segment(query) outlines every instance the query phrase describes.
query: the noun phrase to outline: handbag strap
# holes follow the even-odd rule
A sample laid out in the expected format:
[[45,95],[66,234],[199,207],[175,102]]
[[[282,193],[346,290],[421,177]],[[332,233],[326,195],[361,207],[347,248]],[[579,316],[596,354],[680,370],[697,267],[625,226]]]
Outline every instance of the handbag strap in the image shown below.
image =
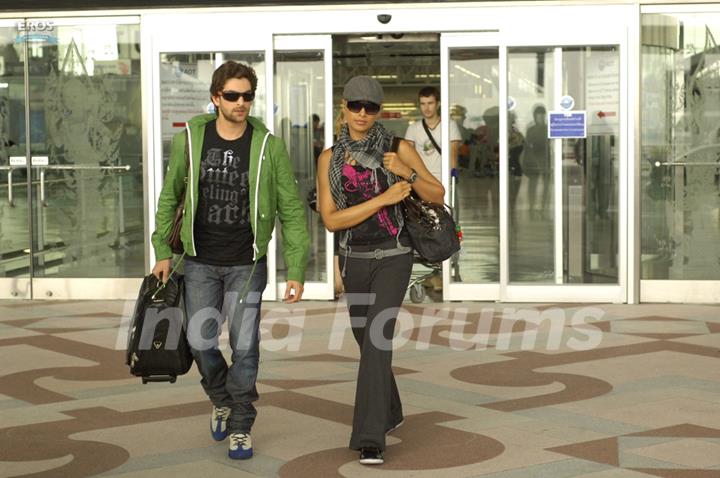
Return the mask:
[[428,137],[435,148],[438,152],[439,154],[443,154],[441,148],[437,143],[433,136],[432,135],[430,130],[424,118],[423,117],[422,124],[424,129]]
[[179,203],[184,211],[184,202],[187,189],[188,178],[189,174],[190,163],[189,158],[189,143],[188,132],[189,131],[185,130],[186,136],[185,140],[184,155],[186,169],[185,173],[184,182],[184,186],[183,190],[179,199]]
[[397,136],[394,136],[390,147],[389,152],[397,153],[399,149],[399,145],[402,138]]
[[[187,185],[190,165],[189,160],[189,143],[188,132],[186,128],[185,132],[186,134],[184,150],[184,155],[186,170],[184,180],[184,187],[179,199],[178,205],[184,210],[185,204],[185,197],[187,189]],[[153,293],[152,298],[154,300],[157,294],[165,288],[167,283],[175,273],[178,268],[182,263],[187,252],[183,252],[180,258],[176,263],[165,281],[161,280],[155,292]]]

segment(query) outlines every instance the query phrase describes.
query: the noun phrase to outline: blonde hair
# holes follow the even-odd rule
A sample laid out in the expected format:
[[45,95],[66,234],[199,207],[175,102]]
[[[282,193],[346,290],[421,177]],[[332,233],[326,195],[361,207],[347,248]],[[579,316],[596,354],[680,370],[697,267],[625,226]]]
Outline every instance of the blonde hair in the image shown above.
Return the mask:
[[337,138],[340,134],[342,128],[345,123],[344,112],[342,106],[341,107],[339,113],[335,121],[334,128],[334,133]]

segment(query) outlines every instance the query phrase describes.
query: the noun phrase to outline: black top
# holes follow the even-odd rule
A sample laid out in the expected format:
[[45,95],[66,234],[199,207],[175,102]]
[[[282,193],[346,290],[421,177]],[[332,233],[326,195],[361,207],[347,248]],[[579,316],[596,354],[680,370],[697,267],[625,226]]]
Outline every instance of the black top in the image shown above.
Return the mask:
[[231,141],[223,139],[218,135],[215,120],[206,124],[204,136],[200,169],[198,202],[194,228],[196,256],[187,258],[211,265],[226,266],[247,265],[253,263],[253,236],[250,220],[249,195],[249,166],[252,126],[248,123],[247,128],[241,137]]
[[[346,163],[343,166],[341,179],[348,207],[355,206],[383,193],[389,186],[387,178],[382,170],[377,169],[377,191],[373,185],[373,170],[365,168],[359,165],[351,165]],[[381,243],[396,236],[399,230],[399,222],[396,216],[394,206],[382,208],[372,216],[361,223],[351,228],[351,235],[348,245],[365,245]]]

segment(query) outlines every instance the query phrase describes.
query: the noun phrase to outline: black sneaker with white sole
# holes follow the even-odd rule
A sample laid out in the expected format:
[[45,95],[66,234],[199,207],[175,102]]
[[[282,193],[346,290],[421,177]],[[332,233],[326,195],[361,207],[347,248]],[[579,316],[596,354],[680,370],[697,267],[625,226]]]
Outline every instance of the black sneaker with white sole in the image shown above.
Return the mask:
[[360,458],[359,460],[360,464],[369,465],[379,465],[384,463],[383,453],[376,447],[367,447],[365,448],[361,448],[360,453]]

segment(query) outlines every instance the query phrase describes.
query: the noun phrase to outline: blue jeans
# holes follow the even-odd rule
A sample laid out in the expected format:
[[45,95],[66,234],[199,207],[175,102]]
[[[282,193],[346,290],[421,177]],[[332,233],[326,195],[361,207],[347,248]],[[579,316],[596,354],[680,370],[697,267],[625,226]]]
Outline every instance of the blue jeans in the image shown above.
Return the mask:
[[[187,260],[185,264],[185,302],[188,321],[188,339],[202,379],[201,384],[214,406],[232,408],[227,424],[228,433],[249,433],[258,412],[252,403],[258,399],[256,387],[259,359],[259,329],[261,298],[267,282],[267,267],[265,262],[258,263],[251,279],[246,299],[240,302],[240,295],[244,290],[253,266],[215,266]],[[230,345],[232,350],[230,367],[218,348],[218,341],[222,324],[229,320]]]

